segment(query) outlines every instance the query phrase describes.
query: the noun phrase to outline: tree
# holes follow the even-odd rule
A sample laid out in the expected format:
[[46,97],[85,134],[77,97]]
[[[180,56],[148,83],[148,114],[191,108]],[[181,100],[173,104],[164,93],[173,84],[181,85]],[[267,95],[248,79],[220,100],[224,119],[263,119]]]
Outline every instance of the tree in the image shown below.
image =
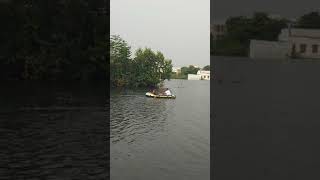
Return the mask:
[[190,65],[188,69],[188,74],[197,74],[197,73],[200,69],[201,68],[197,68],[192,65]]
[[129,79],[128,78],[130,74],[129,73],[129,68],[131,64],[131,58],[130,60],[131,52],[130,47],[127,43],[127,42],[123,40],[120,36],[116,35],[112,35],[110,38],[110,78],[111,84],[115,85],[116,86],[124,86],[128,84],[129,83]]
[[304,28],[319,29],[320,27],[320,16],[319,12],[311,12],[309,13],[304,15],[299,18],[297,25],[300,28]]
[[99,12],[98,8],[103,8],[105,5],[96,1],[78,1],[74,0],[64,1],[55,1],[44,0],[40,1],[6,1],[0,4],[0,17],[3,27],[0,31],[0,37],[1,41],[0,50],[0,79],[24,79],[29,80],[33,79],[46,80],[71,80],[78,79],[83,80],[90,79],[106,79],[106,72],[109,68],[107,67],[108,37],[106,39],[107,29],[107,14]]
[[187,76],[189,74],[197,74],[198,70],[200,70],[200,68],[197,68],[192,65],[189,65],[189,67],[182,67],[181,70],[181,74]]
[[229,18],[226,23],[228,32],[228,35],[244,44],[249,42],[250,39],[267,40],[277,40],[278,35],[282,28],[286,27],[286,22],[288,22],[284,19],[274,19],[269,17],[267,13],[261,12],[255,12],[252,18],[243,17],[243,16]]
[[210,71],[210,65],[207,65],[203,67],[203,70],[208,71]]
[[135,70],[136,86],[148,86],[152,85],[155,86],[162,81],[166,79],[170,79],[171,78],[172,68],[171,60],[169,60],[165,59],[164,55],[160,52],[155,53],[149,48],[141,49],[141,48],[136,51],[134,60],[135,66]]
[[277,19],[269,17],[268,13],[260,12],[255,12],[252,17],[248,17],[242,16],[232,17],[228,18],[226,22],[227,34],[221,39],[216,40],[213,43],[213,48],[212,52],[217,55],[225,55],[246,56],[249,51],[250,39],[274,41],[277,40],[279,34],[281,30],[287,26],[287,19]]
[[136,51],[134,61],[136,65],[136,80],[138,85],[141,86],[155,85],[159,83],[160,81],[160,69],[157,62],[157,55],[149,48],[141,49],[141,48]]
[[170,79],[172,72],[172,61],[165,58],[163,54],[160,51],[156,52],[152,51],[150,48],[140,49],[142,48],[137,49],[135,53],[133,58],[131,58],[131,49],[127,42],[117,35],[112,35],[110,38],[110,77],[111,85],[117,87],[138,87],[155,86],[161,82],[166,79]]
[[173,65],[172,64],[172,60],[165,60],[164,63],[163,70],[163,74],[162,78],[163,80],[167,79],[170,80],[171,78],[172,73],[172,69]]

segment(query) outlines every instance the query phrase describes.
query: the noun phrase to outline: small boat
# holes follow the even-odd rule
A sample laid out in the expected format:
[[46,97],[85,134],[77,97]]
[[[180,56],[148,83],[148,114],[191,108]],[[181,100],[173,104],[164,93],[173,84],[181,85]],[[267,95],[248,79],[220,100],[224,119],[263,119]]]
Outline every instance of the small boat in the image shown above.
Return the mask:
[[156,95],[150,92],[147,92],[146,95],[147,97],[158,98],[169,98],[174,99],[177,97],[174,95],[168,95],[170,96],[166,95]]

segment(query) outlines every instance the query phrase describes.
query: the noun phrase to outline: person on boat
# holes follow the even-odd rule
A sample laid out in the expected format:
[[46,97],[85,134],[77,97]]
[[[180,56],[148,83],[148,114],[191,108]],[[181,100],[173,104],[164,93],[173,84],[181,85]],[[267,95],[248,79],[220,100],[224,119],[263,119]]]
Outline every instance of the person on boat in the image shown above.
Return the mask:
[[152,90],[152,94],[157,95],[157,91],[158,90],[154,89]]
[[167,90],[163,88],[158,88],[160,89],[156,89],[157,96],[158,95],[162,95],[162,96],[166,95],[165,91]]
[[170,96],[172,95],[171,91],[167,88],[166,87],[165,95]]

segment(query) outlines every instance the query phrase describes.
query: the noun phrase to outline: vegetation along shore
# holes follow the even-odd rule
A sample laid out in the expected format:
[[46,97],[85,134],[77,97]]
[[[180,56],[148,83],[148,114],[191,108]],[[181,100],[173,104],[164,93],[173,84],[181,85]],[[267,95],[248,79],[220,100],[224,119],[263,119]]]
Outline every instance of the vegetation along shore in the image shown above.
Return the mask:
[[137,49],[133,57],[132,56],[131,48],[126,41],[117,35],[112,35],[110,38],[110,82],[112,87],[130,87],[134,88],[139,87],[145,87],[156,86],[160,83],[167,79],[171,79],[172,67],[172,60],[166,58],[161,51],[154,52],[151,48],[141,48]]

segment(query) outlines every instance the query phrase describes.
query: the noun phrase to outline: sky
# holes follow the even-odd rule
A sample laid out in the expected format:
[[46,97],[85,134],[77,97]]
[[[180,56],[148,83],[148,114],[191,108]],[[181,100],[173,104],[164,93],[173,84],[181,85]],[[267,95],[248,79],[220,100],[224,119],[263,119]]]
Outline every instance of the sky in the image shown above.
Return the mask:
[[120,35],[131,46],[133,54],[137,48],[143,48],[147,47],[152,49],[155,51],[161,51],[167,59],[171,59],[174,67],[179,67],[191,65],[197,65],[201,67],[210,64],[210,0],[110,0],[110,35]]
[[256,11],[263,11],[273,15],[279,15],[283,17],[292,19],[300,16],[304,14],[312,11],[316,11],[320,10],[320,0],[212,0],[210,5],[212,10],[211,13],[210,23],[222,23],[230,16],[237,16],[242,15],[246,16],[251,15]]

